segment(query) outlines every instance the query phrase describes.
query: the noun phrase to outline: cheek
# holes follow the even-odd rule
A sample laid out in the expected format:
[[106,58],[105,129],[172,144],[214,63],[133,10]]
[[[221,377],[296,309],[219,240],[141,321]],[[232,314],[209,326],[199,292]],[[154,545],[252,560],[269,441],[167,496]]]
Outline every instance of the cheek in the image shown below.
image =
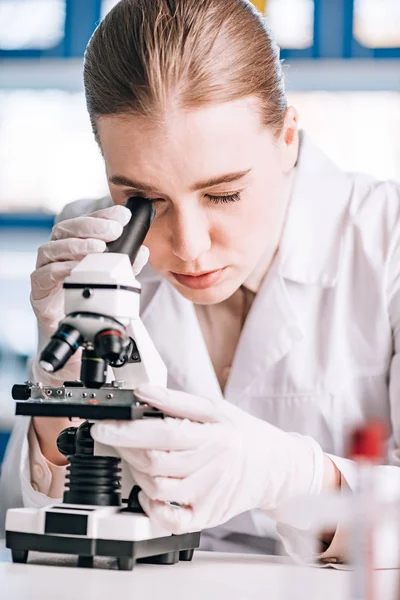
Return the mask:
[[234,208],[231,214],[221,215],[219,231],[225,245],[241,248],[249,244],[253,245],[255,240],[259,237],[258,232],[265,229],[268,212],[265,199],[260,196],[254,194],[243,198]]
[[252,203],[252,207],[247,216],[247,225],[253,227],[255,231],[262,229],[270,233],[280,226],[281,214],[285,207],[283,195],[283,178],[277,176],[277,174],[271,174],[270,176],[266,175],[259,183],[258,187],[254,191],[254,197]]
[[235,209],[235,214],[221,214],[219,218],[214,223],[212,231],[212,237],[213,247],[217,246],[227,250],[240,252],[244,245],[248,232],[248,228],[249,216],[247,211]]

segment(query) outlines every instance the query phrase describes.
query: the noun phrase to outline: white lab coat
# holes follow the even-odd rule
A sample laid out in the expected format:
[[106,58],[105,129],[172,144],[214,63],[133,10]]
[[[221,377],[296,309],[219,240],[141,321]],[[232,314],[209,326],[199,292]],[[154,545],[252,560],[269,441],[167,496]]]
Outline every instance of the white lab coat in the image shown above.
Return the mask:
[[[368,177],[342,172],[303,134],[300,153],[289,211],[279,252],[255,299],[243,329],[225,390],[225,398],[248,412],[285,430],[311,435],[334,460],[351,488],[354,482],[354,463],[344,458],[347,436],[352,427],[374,417],[382,418],[391,433],[388,451],[388,466],[384,468],[388,481],[400,484],[399,453],[400,423],[400,369],[399,365],[400,327],[400,185],[393,183],[379,183]],[[168,369],[168,386],[205,397],[222,398],[221,391],[192,304],[147,266],[142,274],[142,319]],[[0,506],[43,505],[50,500],[30,487],[26,432],[28,420],[18,417],[5,460],[0,490]],[[218,550],[235,549],[261,552],[268,549],[268,541],[274,534],[272,520],[258,509],[239,516],[203,536],[203,547]],[[94,210],[110,200],[92,202],[74,202],[63,210],[62,218],[69,218]],[[283,533],[289,539],[293,532]]]

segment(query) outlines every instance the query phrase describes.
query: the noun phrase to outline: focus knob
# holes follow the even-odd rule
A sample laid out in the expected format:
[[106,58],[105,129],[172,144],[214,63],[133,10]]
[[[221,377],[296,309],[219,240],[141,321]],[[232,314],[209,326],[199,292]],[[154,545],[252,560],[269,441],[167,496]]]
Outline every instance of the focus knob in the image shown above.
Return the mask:
[[57,438],[57,447],[60,453],[67,457],[75,454],[75,444],[76,434],[77,428],[73,427],[68,428],[61,431]]
[[29,385],[25,384],[15,384],[12,388],[12,398],[15,400],[27,400],[30,398],[31,394],[31,389]]
[[57,447],[60,453],[67,457],[77,454],[82,455],[93,455],[94,447],[94,441],[90,434],[90,430],[93,424],[85,420],[78,428],[72,427],[65,429],[58,435],[57,442]]

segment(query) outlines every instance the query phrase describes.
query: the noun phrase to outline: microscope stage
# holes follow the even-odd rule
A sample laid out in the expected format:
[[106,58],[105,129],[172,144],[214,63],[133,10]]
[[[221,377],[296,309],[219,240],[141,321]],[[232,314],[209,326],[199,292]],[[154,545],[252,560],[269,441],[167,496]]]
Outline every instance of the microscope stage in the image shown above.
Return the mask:
[[47,386],[40,383],[26,382],[24,385],[17,384],[13,386],[12,394],[16,402],[16,414],[23,416],[54,417],[73,417],[94,420],[110,419],[115,420],[134,420],[144,418],[162,418],[165,416],[159,410],[140,401],[136,398],[132,389],[120,388],[108,383],[97,389],[84,387],[78,382],[67,382],[59,387]]

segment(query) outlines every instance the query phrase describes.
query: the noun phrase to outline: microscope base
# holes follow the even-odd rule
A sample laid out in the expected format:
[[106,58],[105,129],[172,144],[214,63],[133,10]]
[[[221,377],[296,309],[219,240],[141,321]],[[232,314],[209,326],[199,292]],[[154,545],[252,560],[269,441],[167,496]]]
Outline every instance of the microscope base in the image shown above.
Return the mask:
[[107,507],[60,504],[37,509],[11,509],[7,512],[6,523],[6,547],[11,550],[13,562],[26,563],[29,552],[34,551],[48,553],[78,555],[78,567],[92,567],[94,556],[116,557],[119,570],[131,570],[137,562],[145,562],[155,564],[174,564],[180,560],[188,561],[192,559],[194,549],[200,545],[200,532],[177,535],[173,535],[152,523],[146,515],[133,513],[122,507]]
[[97,556],[116,557],[119,570],[132,570],[136,563],[161,564],[174,564],[180,561],[190,561],[193,556],[194,549],[198,547],[200,542],[200,532],[139,541],[102,540],[77,537],[68,537],[40,534],[35,534],[6,531],[6,546],[11,549],[13,563],[27,563],[29,551],[60,554],[73,554],[78,555],[78,567],[84,567],[89,568],[93,567],[93,558]]

